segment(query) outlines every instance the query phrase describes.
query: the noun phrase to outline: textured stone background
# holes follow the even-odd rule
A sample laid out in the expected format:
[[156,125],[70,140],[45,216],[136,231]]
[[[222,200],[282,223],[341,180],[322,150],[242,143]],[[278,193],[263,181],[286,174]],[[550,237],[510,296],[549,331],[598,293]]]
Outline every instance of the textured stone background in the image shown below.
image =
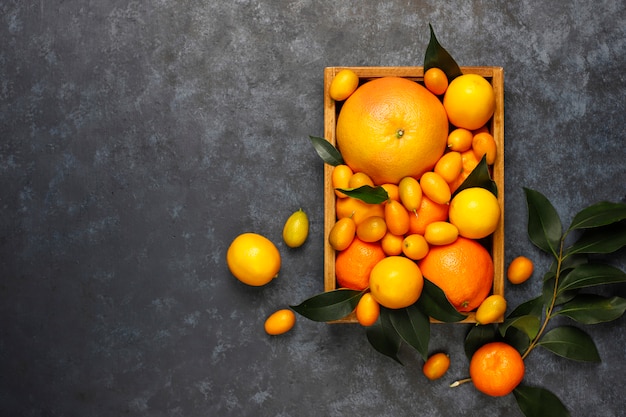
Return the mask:
[[[421,65],[432,22],[439,39],[461,65],[497,65],[505,68],[506,206],[506,262],[522,253],[534,258],[539,272],[532,282],[506,290],[512,307],[540,292],[542,274],[550,262],[527,240],[524,186],[546,194],[567,224],[578,210],[599,200],[624,201],[626,85],[626,7],[623,1],[329,1],[167,0],[146,1],[0,0],[0,414],[10,416],[463,416],[521,416],[513,397],[487,398],[468,385],[449,390],[447,384],[468,374],[462,343],[467,325],[434,325],[430,350],[446,350],[452,357],[452,368],[444,379],[430,383],[420,374],[421,360],[408,348],[401,352],[404,368],[372,350],[359,326],[319,324],[300,318],[292,333],[268,338],[261,323],[275,309],[296,303],[322,290],[322,164],[308,142],[308,135],[323,135],[322,76],[324,66]],[[575,363],[536,349],[527,362],[526,384],[547,387],[560,397],[574,416],[624,417],[625,319],[585,328],[596,341],[603,363]],[[233,279],[224,263],[226,247],[237,233],[256,231],[276,241],[283,256],[282,277],[263,288],[247,287]],[[303,248],[289,251],[279,238],[285,217],[302,206],[312,220],[310,238]],[[625,285],[615,285],[605,291],[626,297]],[[615,259],[616,266],[626,267],[624,250]]]

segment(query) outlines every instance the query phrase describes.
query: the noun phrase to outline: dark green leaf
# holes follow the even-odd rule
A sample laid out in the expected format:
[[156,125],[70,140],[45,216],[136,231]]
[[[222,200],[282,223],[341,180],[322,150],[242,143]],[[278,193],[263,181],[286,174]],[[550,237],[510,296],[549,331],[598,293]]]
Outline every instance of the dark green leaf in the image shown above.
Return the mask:
[[555,328],[543,335],[538,344],[540,346],[560,356],[573,360],[591,362],[601,362],[596,346],[590,336],[579,328],[571,326],[561,326]]
[[425,53],[424,62],[424,72],[433,67],[441,69],[446,74],[449,81],[451,81],[458,76],[462,74],[458,65],[449,53],[439,43],[435,35],[432,25],[429,24],[430,32],[430,40]]
[[364,292],[361,291],[342,289],[338,289],[332,291],[324,292],[310,298],[295,306],[290,306],[294,311],[311,320],[321,322],[337,320],[344,318],[354,310]]
[[358,199],[363,201],[369,204],[379,204],[389,200],[389,196],[386,190],[382,186],[378,186],[374,187],[368,185],[364,185],[357,188],[350,189],[338,188],[337,189],[350,197]]
[[578,294],[574,299],[563,305],[557,314],[563,315],[583,324],[595,324],[614,320],[622,316],[626,310],[626,299],[616,296],[608,298],[599,295],[591,294]]
[[[553,275],[550,279],[544,281],[543,290],[543,296],[544,304],[547,306],[551,304],[552,300],[555,296],[555,278]],[[577,290],[568,290],[556,294],[556,298],[554,304],[559,305],[563,304],[571,300],[577,294]]]
[[323,161],[331,166],[335,166],[339,165],[344,164],[342,156],[338,150],[329,142],[323,138],[313,136],[309,136],[310,139],[316,151]]
[[571,247],[566,250],[565,255],[567,257],[574,254],[581,253],[599,253],[603,254],[615,252],[626,245],[626,221],[622,221],[610,225],[587,230]]
[[526,333],[514,327],[509,327],[506,332],[504,340],[518,351],[522,356],[530,346],[530,339]]
[[460,321],[466,318],[466,315],[459,312],[452,306],[442,290],[425,277],[423,290],[421,295],[417,302],[417,306],[427,315],[437,320],[444,322],[455,322]]
[[559,294],[569,290],[577,289],[607,284],[621,283],[626,282],[626,273],[617,268],[610,265],[599,263],[588,263],[580,265],[573,269],[562,278],[558,285],[558,290]]
[[430,336],[430,324],[429,319],[417,306],[413,305],[406,308],[400,309],[389,310],[389,314],[390,320],[397,333],[400,335],[403,340],[418,351],[425,361],[428,356],[428,347]]
[[452,196],[453,197],[466,188],[478,187],[486,189],[491,192],[496,196],[498,195],[498,191],[496,183],[491,178],[485,154],[484,154],[479,163],[462,183],[455,191]]
[[531,241],[539,248],[548,253],[552,253],[556,259],[558,257],[560,241],[562,236],[562,227],[560,219],[557,212],[547,198],[540,193],[531,189],[524,188],[528,209],[528,234]]
[[366,335],[368,340],[374,349],[380,353],[391,358],[402,365],[402,363],[398,357],[398,354],[402,339],[397,333],[391,322],[389,315],[389,310],[385,308],[381,308],[379,319],[375,324],[366,328]]
[[506,318],[512,318],[524,316],[529,315],[533,315],[541,318],[543,310],[543,297],[540,296],[533,299],[527,301],[517,306]]
[[575,216],[569,229],[571,230],[578,229],[589,228],[608,225],[622,220],[626,219],[626,204],[622,203],[605,202],[607,201],[597,203],[582,210]]
[[541,321],[539,316],[533,315],[523,315],[517,317],[507,318],[503,323],[499,325],[499,330],[502,336],[506,336],[505,335],[510,326],[521,331],[527,335],[529,339],[533,339],[537,334],[541,325]]
[[493,325],[476,325],[471,328],[466,337],[464,343],[464,352],[469,360],[477,350],[486,343],[492,342],[498,339],[497,331]]
[[518,385],[513,392],[520,409],[526,417],[570,417],[570,414],[558,397],[551,392],[543,388]]

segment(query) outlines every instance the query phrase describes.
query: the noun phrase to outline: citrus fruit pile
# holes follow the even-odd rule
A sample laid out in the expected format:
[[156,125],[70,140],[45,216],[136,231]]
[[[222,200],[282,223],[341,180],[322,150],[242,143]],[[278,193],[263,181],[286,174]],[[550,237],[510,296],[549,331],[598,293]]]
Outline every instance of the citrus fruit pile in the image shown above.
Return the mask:
[[[424,75],[423,82],[391,75],[362,81],[349,69],[340,71],[330,85],[330,97],[341,103],[336,125],[336,144],[344,162],[333,167],[331,180],[336,196],[335,206],[336,222],[329,233],[328,242],[336,252],[335,273],[338,287],[366,291],[371,294],[357,308],[357,318],[361,324],[370,325],[379,305],[394,309],[410,306],[420,297],[424,277],[439,287],[459,312],[475,311],[491,293],[494,275],[493,259],[482,243],[500,224],[501,208],[497,198],[490,190],[476,186],[459,188],[483,158],[488,167],[494,164],[498,150],[489,126],[496,104],[493,88],[487,79],[477,74],[463,74],[450,81],[442,70],[432,67]],[[387,197],[380,203],[373,203],[350,192],[363,188],[383,188]],[[487,320],[497,320],[501,314],[481,314]]]

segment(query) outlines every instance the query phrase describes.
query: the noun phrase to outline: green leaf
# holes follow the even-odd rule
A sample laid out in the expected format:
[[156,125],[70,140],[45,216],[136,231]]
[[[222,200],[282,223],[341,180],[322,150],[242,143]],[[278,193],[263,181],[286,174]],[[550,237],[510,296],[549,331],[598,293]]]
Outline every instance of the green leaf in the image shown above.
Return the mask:
[[459,312],[450,303],[443,291],[424,276],[424,285],[422,293],[416,304],[425,314],[437,320],[444,322],[455,322],[460,321],[466,318],[466,315]]
[[350,197],[359,199],[366,203],[371,204],[379,204],[389,200],[389,196],[386,190],[382,186],[378,186],[374,187],[368,185],[364,185],[357,188],[347,189],[341,188],[337,188],[337,189]]
[[606,226],[589,229],[569,248],[565,251],[565,258],[575,254],[584,253],[589,254],[593,253],[600,254],[612,253],[626,246],[626,220]]
[[441,69],[447,75],[448,81],[451,81],[458,76],[462,75],[460,68],[456,62],[448,52],[439,43],[435,35],[432,25],[429,24],[430,34],[430,40],[425,53],[424,62],[424,72],[433,67]]
[[589,228],[608,225],[622,220],[626,219],[626,204],[609,202],[604,201],[597,203],[582,210],[575,216],[570,226],[569,230]]
[[340,165],[345,163],[340,153],[330,142],[323,138],[313,136],[309,136],[310,139],[316,151],[323,161],[331,166],[335,166]]
[[562,227],[560,219],[557,212],[547,198],[540,193],[531,189],[524,188],[528,209],[528,234],[531,241],[539,248],[548,253],[552,253],[556,259],[558,256],[559,246],[562,235]]
[[[543,299],[546,306],[551,304],[552,300],[555,295],[555,287],[554,289],[556,279],[553,274],[552,277],[544,282],[543,287]],[[554,304],[559,305],[563,304],[569,301],[574,298],[577,293],[577,290],[567,290],[569,291],[557,292],[556,297]]]
[[578,266],[573,269],[562,278],[558,285],[558,293],[560,294],[566,291],[576,289],[607,284],[613,284],[626,282],[626,273],[613,266],[601,263],[587,263]]
[[579,361],[592,362],[601,362],[596,346],[590,336],[579,328],[571,326],[561,326],[553,329],[545,334],[540,340],[538,345],[556,354],[565,358]]
[[381,308],[379,319],[375,324],[366,328],[366,335],[368,340],[374,349],[380,353],[391,358],[400,364],[403,364],[398,357],[398,354],[402,339],[398,334],[393,326],[390,319],[389,310],[385,308]]
[[428,347],[430,336],[430,324],[429,319],[415,304],[406,308],[389,310],[389,314],[390,320],[397,333],[400,335],[403,340],[418,351],[425,361],[428,356]]
[[527,335],[529,339],[533,339],[537,334],[541,325],[541,321],[539,316],[533,315],[523,315],[517,317],[507,318],[503,323],[499,325],[500,334],[504,337],[509,327],[515,328],[521,331]]
[[554,417],[570,417],[570,414],[558,397],[551,392],[543,388],[520,385],[514,389],[513,393],[516,399],[518,405],[523,414],[527,417],[543,417],[547,416]]
[[342,289],[338,289],[332,291],[324,292],[310,298],[295,306],[290,306],[294,311],[311,320],[321,322],[337,320],[344,318],[354,310],[364,292],[361,291]]
[[509,344],[517,350],[522,356],[527,351],[530,345],[531,340],[526,333],[514,327],[509,327],[504,338],[505,342]]
[[497,197],[498,193],[497,184],[491,178],[485,154],[483,156],[478,164],[452,195],[453,197],[466,188],[478,187],[486,189],[491,192]]
[[626,299],[616,296],[609,298],[593,294],[579,294],[573,299],[564,305],[556,314],[563,315],[583,324],[595,324],[615,320],[622,316],[626,310]]
[[492,342],[499,338],[494,326],[489,324],[490,325],[477,325],[472,327],[465,338],[464,345],[464,350],[467,357],[470,361],[474,353],[482,346],[487,343]]
[[543,301],[543,297],[540,296],[533,299],[527,301],[517,306],[506,318],[512,318],[524,316],[529,315],[533,315],[541,318],[542,315],[544,302]]

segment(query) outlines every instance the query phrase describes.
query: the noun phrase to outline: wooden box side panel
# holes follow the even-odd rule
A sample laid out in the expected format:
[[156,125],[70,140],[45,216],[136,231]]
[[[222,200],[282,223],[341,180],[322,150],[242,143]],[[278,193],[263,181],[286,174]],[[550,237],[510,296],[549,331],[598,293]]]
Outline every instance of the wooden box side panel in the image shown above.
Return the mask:
[[[491,82],[496,98],[496,109],[490,123],[490,130],[496,142],[497,148],[496,159],[492,168],[492,176],[498,187],[498,200],[502,211],[498,225],[492,237],[492,245],[491,252],[494,263],[494,279],[492,293],[504,296],[504,110],[504,72],[502,67],[460,67],[464,74],[472,73],[481,75]],[[337,113],[335,102],[330,98],[329,91],[332,80],[337,73],[343,69],[348,68],[355,72],[362,82],[375,78],[387,76],[397,76],[411,79],[418,82],[423,81],[423,67],[327,67],[324,71],[324,131],[325,139],[336,146],[335,130]],[[336,289],[335,265],[335,251],[328,243],[327,238],[335,222],[335,204],[336,198],[332,185],[332,166],[325,164],[324,173],[324,291],[331,291]],[[330,323],[357,323],[354,312],[345,318]],[[475,323],[475,313],[471,311],[466,319],[459,323]]]

